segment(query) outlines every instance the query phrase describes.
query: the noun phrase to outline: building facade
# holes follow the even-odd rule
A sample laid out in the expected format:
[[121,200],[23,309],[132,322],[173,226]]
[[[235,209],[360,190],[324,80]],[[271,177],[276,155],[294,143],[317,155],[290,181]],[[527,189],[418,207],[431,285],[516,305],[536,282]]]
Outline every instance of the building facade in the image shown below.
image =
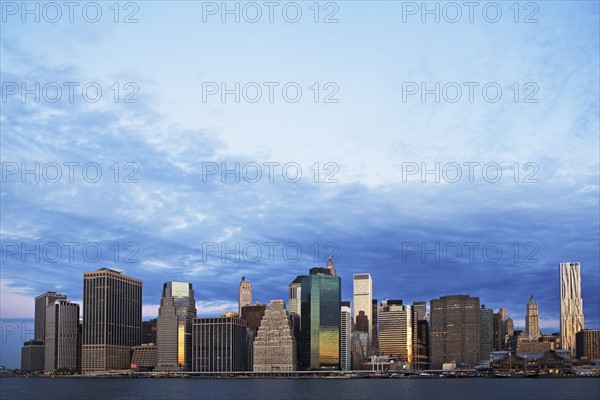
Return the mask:
[[527,302],[526,313],[526,317],[525,322],[527,335],[533,340],[537,340],[541,336],[539,324],[539,314],[538,305],[532,294],[528,303]]
[[340,370],[351,370],[351,346],[352,324],[351,309],[348,303],[341,306],[341,310],[340,315],[341,315],[340,332]]
[[21,349],[21,371],[26,372],[40,372],[44,370],[44,354],[45,350],[44,345],[44,341],[40,340],[31,340],[24,343],[24,345]]
[[353,274],[353,318],[356,323],[361,310],[366,317],[368,325],[371,325],[367,332],[370,340],[373,335],[372,330],[372,324],[373,320],[372,313],[372,307],[373,295],[372,280],[370,274],[367,273]]
[[591,360],[600,360],[600,343],[599,330],[593,329],[583,329],[576,334],[576,340],[577,358],[586,357]]
[[396,359],[411,369],[413,364],[415,351],[418,345],[417,338],[417,315],[415,310],[409,305],[403,305],[401,300],[383,300],[379,312],[379,355],[388,356]]
[[247,334],[245,321],[239,318],[233,317],[221,317],[217,318],[197,318],[193,320],[192,333],[192,372],[233,372],[246,370],[247,365],[246,358],[246,344]]
[[242,319],[246,322],[247,332],[246,360],[247,364],[245,369],[250,371],[253,370],[254,349],[253,346],[256,336],[267,307],[265,304],[257,304],[253,305],[247,305],[242,307]]
[[192,323],[196,315],[194,291],[191,283],[179,282],[165,282],[162,293],[157,321],[156,371],[189,371],[191,367]]
[[471,368],[477,365],[479,361],[480,343],[479,339],[480,335],[480,310],[479,298],[466,295],[451,295],[432,300],[430,304],[431,326],[431,369],[442,369],[443,364],[455,362],[458,367]]
[[341,282],[339,277],[332,274],[332,268],[317,268],[310,269],[310,275],[302,279],[301,329],[302,367],[307,370],[334,369],[340,369],[340,324]]
[[480,359],[479,363],[483,365],[490,365],[490,356],[493,351],[493,310],[485,307],[483,304],[480,309]]
[[53,371],[59,369],[66,369],[77,370],[79,366],[80,351],[79,346],[79,316],[80,312],[79,305],[66,300],[58,300],[46,307],[46,323],[44,344],[45,348],[44,363],[46,371]]
[[285,305],[284,300],[274,300],[267,306],[254,342],[254,358],[253,371],[258,372],[268,372],[291,371],[296,370],[297,363],[296,356],[296,342]]
[[86,373],[130,369],[130,362],[131,348],[141,344],[142,296],[142,281],[125,275],[122,271],[105,268],[96,271],[84,273],[83,292],[83,328],[82,351],[82,371]]
[[242,314],[242,307],[252,304],[252,286],[250,282],[245,279],[243,276],[239,286],[238,301],[238,314],[241,318]]
[[565,262],[560,264],[560,328],[562,349],[569,349],[572,357],[575,357],[577,352],[576,347],[576,333],[580,331],[584,328],[584,319],[581,292],[580,262]]
[[301,281],[304,276],[297,276],[288,286],[289,313],[292,314],[301,315]]
[[35,319],[34,323],[35,327],[35,335],[34,340],[38,340],[45,341],[46,313],[46,309],[48,305],[53,304],[58,300],[66,300],[67,296],[63,294],[56,293],[56,292],[49,291],[40,295],[35,298]]

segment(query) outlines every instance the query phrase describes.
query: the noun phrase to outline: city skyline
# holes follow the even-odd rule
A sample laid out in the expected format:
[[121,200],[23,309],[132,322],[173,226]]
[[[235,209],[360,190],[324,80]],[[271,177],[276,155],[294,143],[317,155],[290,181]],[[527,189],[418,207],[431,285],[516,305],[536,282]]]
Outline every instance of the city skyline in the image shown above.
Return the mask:
[[[394,311],[407,309],[402,304],[408,305],[408,310],[412,310],[416,318],[417,312],[412,305],[402,300],[396,300],[380,299],[378,302],[378,307],[379,313],[383,312],[383,308],[391,304]],[[42,301],[46,302],[45,298],[64,300],[73,305],[79,309],[79,303],[69,300],[67,301],[68,294],[62,294],[52,291],[48,291],[39,295],[34,298],[36,305]],[[84,274],[84,277],[91,274],[93,276],[99,274],[117,276],[118,279],[125,279],[134,282],[140,282],[138,279],[124,275],[125,272],[121,270],[113,270],[102,268],[97,271]],[[336,272],[331,258],[329,258],[326,266],[322,267],[314,267],[315,272],[311,270],[311,274],[313,273],[321,275],[324,273],[331,274]],[[192,284],[185,282],[177,282],[169,281],[164,284],[163,293],[164,294],[168,284],[172,285],[177,284],[182,287],[180,289],[178,286],[179,294],[182,295],[182,289],[189,286],[191,293],[191,300],[195,305],[195,301],[193,293]],[[431,311],[431,301],[439,301],[439,299],[433,298],[425,301],[415,301],[415,304],[425,305],[425,309],[427,312],[428,318],[432,318],[429,315]],[[219,312],[218,314],[198,314],[198,318],[213,318],[223,316],[223,313]],[[469,294],[448,294],[444,295],[439,295],[440,298],[450,297],[448,298],[469,296]],[[560,330],[554,330],[540,329],[540,332],[546,334],[561,334]],[[537,312],[537,304],[534,299],[534,295],[531,295],[529,300],[525,305],[528,310],[533,302],[536,306],[536,310]],[[523,326],[515,325],[513,330],[519,330],[527,333],[527,320]],[[573,263],[560,263],[558,270],[559,276],[562,279],[563,274],[562,265],[573,265]],[[342,311],[345,303],[349,304],[349,308],[354,311],[354,302],[350,301],[341,301]],[[411,354],[410,360],[416,355],[416,341],[413,346],[415,348],[410,350]],[[271,299],[265,303],[258,302],[257,300],[255,304],[263,306],[273,301],[280,301]],[[299,276],[291,282],[303,281],[298,278],[305,278],[311,275],[306,275],[302,276]],[[582,324],[582,328],[591,329],[598,329],[587,324]],[[284,300],[285,309],[289,312],[289,301]],[[481,309],[483,312],[483,301],[485,300],[478,297],[478,301],[481,305]],[[513,312],[508,309],[508,316],[511,322],[512,320]],[[231,314],[235,308],[230,309],[232,310],[227,310],[227,314]],[[365,273],[351,275],[355,279],[355,275],[364,276]],[[148,316],[144,316],[142,320],[146,321],[148,320]],[[239,283],[250,283],[244,279]],[[239,295],[239,289],[238,292],[238,301],[243,299]],[[414,331],[416,335],[416,319],[415,321]],[[335,274],[338,276],[345,276],[343,270],[341,275]],[[536,316],[538,320],[540,314],[536,312]],[[579,267],[580,267],[580,263],[574,263]],[[494,307],[489,311],[495,311]],[[247,305],[252,308],[253,304]],[[503,308],[498,311],[501,313]],[[160,318],[160,314],[156,315]],[[345,298],[342,295],[342,300]],[[473,307],[474,311],[477,308]],[[32,335],[32,339],[27,339],[32,340],[34,335]],[[356,322],[354,319],[354,325]]]

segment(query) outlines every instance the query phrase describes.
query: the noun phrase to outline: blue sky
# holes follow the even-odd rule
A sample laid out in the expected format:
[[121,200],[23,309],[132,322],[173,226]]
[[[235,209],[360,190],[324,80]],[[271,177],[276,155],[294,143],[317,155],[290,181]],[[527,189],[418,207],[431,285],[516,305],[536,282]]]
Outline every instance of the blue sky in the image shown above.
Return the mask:
[[[319,3],[319,23],[314,22],[313,2],[298,2],[302,15],[297,23],[286,22],[280,10],[288,3],[281,2],[269,23],[267,7],[257,23],[246,22],[255,14],[240,14],[240,22],[204,13],[222,2],[136,2],[137,8],[121,9],[116,24],[111,3],[101,3],[102,18],[96,23],[87,22],[77,8],[70,24],[66,8],[57,24],[46,21],[55,15],[40,8],[40,22],[3,4],[1,41],[2,111],[0,119],[2,171],[1,210],[2,265],[0,270],[2,334],[1,364],[18,367],[20,342],[29,338],[27,324],[33,313],[33,297],[47,290],[59,291],[81,302],[83,272],[105,267],[118,268],[144,281],[144,315],[155,316],[163,282],[170,280],[193,282],[200,315],[212,315],[237,308],[237,288],[242,275],[252,282],[255,300],[287,299],[287,284],[332,254],[342,281],[344,299],[352,298],[352,273],[371,272],[376,299],[399,298],[409,302],[462,293],[478,296],[490,308],[505,307],[522,328],[526,305],[531,293],[539,300],[542,331],[557,332],[559,315],[558,264],[564,261],[581,261],[585,326],[600,328],[599,199],[599,11],[597,2],[539,2],[527,9],[521,1],[516,23],[513,2],[499,2],[501,17],[493,24],[476,8],[470,23],[466,7],[457,23],[447,3],[439,3],[440,21],[436,23],[433,15],[406,14],[416,2],[353,2]],[[228,90],[240,83],[240,101],[205,92],[224,83]],[[303,91],[297,102],[287,101],[281,89],[289,86]],[[22,83],[35,92],[35,82],[40,83],[40,102],[31,93],[21,98]],[[221,176],[222,166],[233,169],[240,163],[239,181],[231,174]],[[429,91],[440,86],[438,103],[433,93],[421,98],[422,82]],[[39,183],[21,167],[33,169],[40,163]],[[439,163],[439,183],[433,174],[421,175],[423,167],[432,170]],[[74,99],[70,101],[66,82],[76,82]],[[222,253],[211,245],[224,243],[234,253]],[[103,90],[98,102],[91,103],[95,86]],[[256,164],[261,165],[262,177],[252,184]],[[333,12],[337,23],[324,23],[323,18]],[[122,22],[133,11],[138,23]],[[85,84],[92,87],[85,99],[80,93]],[[61,167],[61,179],[55,179],[55,162]],[[256,85],[262,89],[262,98],[254,100]],[[267,163],[272,163],[274,174],[270,182]],[[461,179],[455,179],[456,164],[461,167]],[[72,258],[65,243],[75,243]],[[266,82],[273,82],[273,102]],[[455,103],[457,86],[463,94]],[[499,165],[502,178],[494,182]],[[34,250],[25,255],[20,245]]]

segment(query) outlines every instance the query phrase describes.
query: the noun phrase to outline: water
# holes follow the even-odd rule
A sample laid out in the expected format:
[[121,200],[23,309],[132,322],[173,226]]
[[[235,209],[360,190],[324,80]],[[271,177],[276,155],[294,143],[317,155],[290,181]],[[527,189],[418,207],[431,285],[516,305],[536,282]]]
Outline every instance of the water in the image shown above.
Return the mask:
[[188,379],[166,378],[144,379],[114,378],[73,378],[0,378],[0,396],[1,400],[20,399],[163,399],[265,399],[345,399],[408,399],[412,400],[425,399],[510,399],[579,400],[600,398],[600,378],[532,379],[465,378],[461,379],[382,379],[376,380],[358,379]]

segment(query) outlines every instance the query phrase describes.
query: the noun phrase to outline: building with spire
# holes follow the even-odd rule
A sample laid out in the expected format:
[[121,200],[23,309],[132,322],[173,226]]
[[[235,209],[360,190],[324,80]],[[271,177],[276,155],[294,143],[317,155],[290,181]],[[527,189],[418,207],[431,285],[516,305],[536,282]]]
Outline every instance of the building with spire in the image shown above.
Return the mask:
[[329,256],[327,266],[326,264],[326,268],[330,270],[332,276],[337,276],[337,275],[332,258],[333,257]]
[[560,264],[560,329],[562,349],[569,349],[573,358],[577,355],[576,347],[576,334],[584,328],[584,320],[581,291],[580,262],[565,262]]
[[239,286],[238,316],[242,317],[242,307],[252,304],[252,286],[250,282],[245,279],[243,276]]
[[537,341],[541,335],[539,325],[539,316],[538,305],[534,298],[533,294],[532,294],[526,308],[526,318],[525,322],[526,326],[526,332],[530,340]]

